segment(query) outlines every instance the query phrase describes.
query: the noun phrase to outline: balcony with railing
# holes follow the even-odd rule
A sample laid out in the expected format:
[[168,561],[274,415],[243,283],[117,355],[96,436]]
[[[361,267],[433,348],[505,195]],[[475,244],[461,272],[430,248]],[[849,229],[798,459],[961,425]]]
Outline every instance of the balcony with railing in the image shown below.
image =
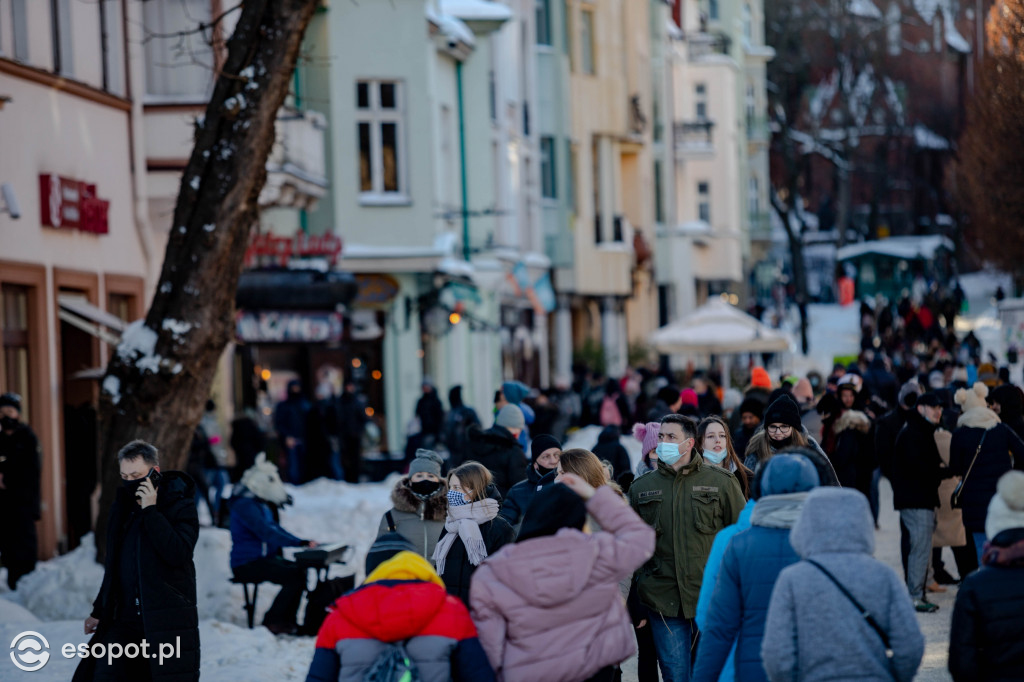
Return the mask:
[[275,123],[276,139],[266,163],[267,180],[258,202],[263,209],[272,206],[313,210],[317,201],[325,195],[328,185],[326,174],[325,143],[326,120],[323,114],[313,111],[282,108],[279,112]]
[[689,61],[696,62],[719,56],[726,56],[730,54],[731,41],[728,36],[708,33],[697,33],[687,37]]
[[707,120],[695,120],[691,121],[678,121],[674,123],[675,146],[677,155],[709,154],[714,152],[713,137],[714,122]]

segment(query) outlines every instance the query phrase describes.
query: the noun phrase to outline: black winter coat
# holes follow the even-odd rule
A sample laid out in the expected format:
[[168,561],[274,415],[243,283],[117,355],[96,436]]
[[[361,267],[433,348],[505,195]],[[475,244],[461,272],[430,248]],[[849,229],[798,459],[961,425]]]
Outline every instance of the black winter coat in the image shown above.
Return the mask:
[[488,469],[494,478],[493,483],[503,497],[507,495],[511,487],[526,477],[525,469],[526,459],[523,449],[509,431],[503,427],[496,425],[488,429],[471,428],[469,434],[469,448],[465,459],[478,462]]
[[28,425],[20,424],[12,433],[0,432],[0,472],[3,476],[4,489],[0,489],[0,510],[5,515],[15,513],[28,515],[33,520],[40,520],[40,498],[41,458],[37,437]]
[[[477,567],[470,563],[465,547],[460,538],[456,538],[446,557],[444,571],[441,576],[448,593],[459,598],[468,608],[471,579]],[[479,526],[487,551],[488,557],[492,556],[502,547],[515,541],[516,534],[512,527],[501,515]],[[441,539],[448,533],[446,529],[441,532]]]
[[[1000,477],[1012,468],[1024,470],[1024,443],[1006,424],[998,423],[989,429],[980,428],[961,426],[954,431],[950,449],[950,469],[956,476],[965,476],[970,467],[970,473],[962,489],[963,522],[968,532],[983,532],[989,504],[996,491],[996,485]],[[979,456],[971,469],[971,463],[977,451]],[[977,447],[982,444],[980,452]],[[981,441],[983,434],[986,440]]]
[[[159,659],[149,659],[153,682],[193,682],[199,678],[200,648],[196,591],[196,574],[193,561],[193,552],[199,533],[194,482],[183,472],[169,471],[164,473],[158,488],[157,504],[139,511],[141,527],[137,548],[140,598],[144,633],[151,651],[158,651],[161,643],[175,644],[179,636],[181,657],[167,659],[159,666]],[[112,507],[108,527],[104,577],[91,614],[101,622],[89,645],[102,642],[121,605],[117,573],[125,522],[131,510],[126,506],[137,503],[121,489]],[[73,682],[92,680],[95,658],[84,658],[76,671]]]
[[603,429],[595,446],[591,452],[601,460],[608,460],[614,468],[613,479],[617,479],[622,473],[632,471],[628,453],[620,441],[621,431],[617,426],[608,426]]
[[910,411],[898,408],[889,412],[878,419],[875,425],[875,457],[883,475],[891,481],[892,475],[892,464],[896,438],[907,421]]
[[[949,654],[949,668],[955,682],[977,682],[1018,681],[1024,679],[1024,572],[1024,565],[1000,566],[989,564],[966,578],[958,592],[952,618]],[[1004,547],[1024,542],[1024,528],[1005,530],[992,540],[992,544]]]
[[939,507],[938,487],[943,477],[942,462],[934,436],[937,426],[929,422],[915,410],[911,412],[908,420],[896,439],[890,480],[893,488],[894,506],[895,510],[912,509],[933,509]]
[[553,470],[544,476],[540,475],[531,463],[525,467],[526,479],[515,484],[509,491],[498,514],[505,519],[511,526],[516,527],[522,522],[524,514],[535,496],[542,488],[554,483],[557,475],[557,470]]

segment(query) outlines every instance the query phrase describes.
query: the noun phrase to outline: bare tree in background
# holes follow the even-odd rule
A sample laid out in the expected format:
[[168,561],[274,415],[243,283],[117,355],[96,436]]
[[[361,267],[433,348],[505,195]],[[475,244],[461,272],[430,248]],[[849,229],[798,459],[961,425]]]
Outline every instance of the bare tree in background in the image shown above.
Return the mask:
[[100,518],[97,523],[97,548],[102,557],[105,545],[106,518],[120,480],[115,452],[126,443],[139,438],[159,445],[165,468],[184,469],[193,434],[210,391],[217,363],[233,334],[235,294],[251,229],[258,221],[258,198],[266,179],[265,165],[275,137],[275,118],[288,93],[304,34],[320,0],[244,0],[204,117],[197,123],[195,145],[183,175],[159,283],[145,319],[129,326],[106,371],[100,405],[100,452],[103,476]]
[[968,123],[959,145],[959,160],[955,168],[957,194],[970,216],[969,240],[984,258],[1012,273],[1017,292],[1024,286],[1024,164],[1021,160],[1021,151],[1024,147],[1024,0],[1004,0],[994,6],[987,25],[989,52],[982,63],[977,91],[968,108]]

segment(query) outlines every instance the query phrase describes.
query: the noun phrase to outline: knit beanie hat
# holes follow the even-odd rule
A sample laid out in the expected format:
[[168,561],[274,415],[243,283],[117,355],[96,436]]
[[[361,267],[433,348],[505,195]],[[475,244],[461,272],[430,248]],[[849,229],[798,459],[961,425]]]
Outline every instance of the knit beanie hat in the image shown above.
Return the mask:
[[422,472],[432,474],[440,478],[444,459],[437,453],[431,450],[421,448],[416,451],[415,457],[409,467],[409,476]]
[[637,440],[641,441],[642,447],[642,455],[646,455],[657,448],[658,441],[658,437],[660,430],[660,422],[651,422],[647,423],[638,423],[634,424],[632,433]]
[[763,402],[755,398],[750,397],[745,399],[740,406],[740,414],[751,414],[755,416],[759,419],[763,417],[765,406]]
[[963,408],[964,413],[972,409],[988,408],[986,399],[989,391],[988,386],[981,382],[976,382],[971,390],[963,389],[956,390],[954,401]]
[[498,413],[495,424],[510,430],[516,429],[521,430],[525,428],[525,419],[522,411],[517,404],[510,404],[504,406]]
[[763,423],[767,425],[779,423],[788,425],[796,429],[800,429],[802,425],[799,408],[793,398],[788,395],[783,395],[770,404],[764,414]]
[[797,454],[778,454],[767,461],[760,483],[760,497],[809,491],[820,484],[818,473],[812,463],[804,456]]
[[366,556],[365,563],[366,576],[371,574],[378,566],[401,552],[406,551],[417,553],[417,549],[407,538],[396,532],[387,532],[378,537],[370,548]]
[[751,386],[760,388],[771,389],[772,385],[771,379],[766,370],[762,367],[756,367],[752,369],[751,378]]
[[722,404],[723,410],[728,411],[740,406],[743,400],[743,395],[738,389],[730,388],[723,393]]
[[808,379],[804,378],[800,378],[794,385],[792,393],[798,400],[802,399],[807,402],[813,401],[814,395],[813,389]]
[[586,520],[586,507],[581,497],[562,484],[558,483],[543,488],[535,495],[526,510],[516,542],[521,542],[529,539],[554,535],[560,528],[573,528],[581,530]]
[[561,443],[554,437],[547,434],[537,436],[533,439],[530,446],[531,450],[531,462],[536,462],[539,456],[547,450],[554,448],[561,449]]
[[20,412],[21,410],[21,398],[18,394],[9,392],[0,395],[0,407],[13,407]]
[[1013,470],[1003,475],[997,483],[997,492],[990,502],[985,527],[986,535],[990,541],[1005,530],[1020,528],[1024,528],[1024,472]]
[[517,381],[511,381],[502,383],[501,389],[506,401],[514,405],[518,405],[521,401],[529,395],[529,388],[522,383]]
[[682,400],[682,405],[689,405],[695,407],[699,406],[699,400],[695,391],[691,388],[687,388],[682,390],[680,395]]

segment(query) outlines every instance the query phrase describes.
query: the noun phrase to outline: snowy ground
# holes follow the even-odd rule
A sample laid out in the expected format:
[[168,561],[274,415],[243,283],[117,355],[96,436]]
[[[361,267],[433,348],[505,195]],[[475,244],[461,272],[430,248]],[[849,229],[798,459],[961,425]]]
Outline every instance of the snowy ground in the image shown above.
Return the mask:
[[[202,680],[216,682],[236,682],[240,680],[304,680],[314,649],[313,638],[275,637],[260,626],[250,631],[246,626],[241,586],[229,584],[230,533],[224,529],[202,528],[195,555],[202,650]],[[50,646],[50,659],[40,671],[29,673],[16,669],[12,663],[0,661],[0,680],[25,680],[29,682],[69,681],[80,659],[65,659],[59,651],[64,644],[80,644],[89,641],[83,633],[83,619],[88,615],[102,579],[102,567],[94,562],[94,546],[90,534],[79,548],[66,555],[38,565],[36,571],[20,580],[17,591],[0,594],[0,642],[11,642],[20,633],[31,629],[46,638]],[[395,478],[382,483],[355,485],[321,479],[289,491],[297,502],[282,513],[282,524],[296,535],[324,542],[345,542],[356,546],[356,555],[352,562],[361,581],[364,555],[375,537],[381,516],[390,506],[390,492]],[[278,588],[264,583],[259,590],[257,617],[258,625]],[[334,567],[332,575],[347,573],[343,567]]]

